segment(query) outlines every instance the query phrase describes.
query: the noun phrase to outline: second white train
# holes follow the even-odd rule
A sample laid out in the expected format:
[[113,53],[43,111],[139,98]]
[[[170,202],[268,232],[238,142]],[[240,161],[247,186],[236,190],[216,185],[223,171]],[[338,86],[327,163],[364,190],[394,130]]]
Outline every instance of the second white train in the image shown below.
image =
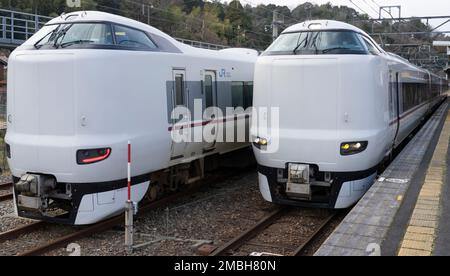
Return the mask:
[[[254,107],[268,111],[263,117],[268,118],[266,125],[253,124],[251,131],[256,155],[259,166],[259,185],[265,200],[279,204],[340,209],[350,207],[360,199],[373,184],[378,168],[444,98],[448,85],[446,80],[418,67],[395,55],[386,52],[362,30],[345,23],[324,20],[304,22],[288,28],[262,55],[257,62],[255,76],[255,94]],[[274,108],[279,111],[278,115],[270,111]],[[279,120],[270,120],[275,116],[279,116]]]

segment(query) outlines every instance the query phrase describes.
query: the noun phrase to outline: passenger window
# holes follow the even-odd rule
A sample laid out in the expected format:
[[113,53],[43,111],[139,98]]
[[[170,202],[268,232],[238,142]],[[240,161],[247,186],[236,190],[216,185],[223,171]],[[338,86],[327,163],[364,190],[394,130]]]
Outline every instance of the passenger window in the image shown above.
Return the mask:
[[150,49],[156,49],[157,47],[153,42],[148,36],[148,35],[141,31],[117,25],[114,27],[115,31],[116,43],[120,46],[133,48]]
[[239,107],[244,107],[244,83],[242,82],[233,82],[232,85],[232,107],[236,108]]
[[381,52],[375,47],[371,41],[364,36],[361,36],[362,39],[369,51],[372,55],[379,55]]
[[185,93],[184,80],[184,76],[180,74],[177,74],[175,77],[175,106],[185,106]]
[[247,82],[246,84],[245,82],[244,104],[244,109],[246,109],[253,106],[253,91],[254,87],[253,82]]
[[211,75],[206,75],[205,78],[205,94],[206,108],[212,107],[214,105],[213,102],[213,80]]

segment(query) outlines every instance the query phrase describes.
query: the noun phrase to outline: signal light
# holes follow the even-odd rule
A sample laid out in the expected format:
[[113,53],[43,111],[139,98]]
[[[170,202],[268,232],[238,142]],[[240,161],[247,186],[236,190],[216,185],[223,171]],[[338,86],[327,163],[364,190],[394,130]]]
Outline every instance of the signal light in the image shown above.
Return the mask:
[[92,164],[106,160],[110,156],[112,151],[111,148],[103,148],[101,149],[80,150],[77,153],[77,162],[79,165],[83,165]]
[[366,141],[362,142],[354,142],[342,143],[340,149],[341,155],[345,156],[354,155],[362,152],[366,150],[368,146],[368,142]]

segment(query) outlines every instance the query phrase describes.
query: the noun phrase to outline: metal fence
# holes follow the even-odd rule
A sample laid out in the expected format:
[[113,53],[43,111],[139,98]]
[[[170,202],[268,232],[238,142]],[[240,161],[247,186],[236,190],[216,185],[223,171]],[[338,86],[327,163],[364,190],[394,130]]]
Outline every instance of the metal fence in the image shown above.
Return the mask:
[[[6,80],[0,80],[0,130],[5,129],[6,127],[6,117],[7,99],[7,91]],[[1,67],[3,66],[0,66],[0,70],[4,70]]]
[[47,22],[53,18],[49,17],[32,14],[8,10],[0,9],[0,44],[5,45],[20,45],[28,39],[35,33]]
[[196,41],[185,39],[179,38],[175,38],[176,40],[180,42],[194,47],[199,48],[214,50],[220,50],[229,48],[228,46],[215,44],[208,43]]
[[[0,9],[0,44],[13,46],[22,44],[41,28],[44,24],[52,19],[51,17],[43,16],[27,13],[8,10]],[[208,43],[186,39],[176,38],[178,41],[194,47],[215,50],[219,50],[229,48],[228,46]]]

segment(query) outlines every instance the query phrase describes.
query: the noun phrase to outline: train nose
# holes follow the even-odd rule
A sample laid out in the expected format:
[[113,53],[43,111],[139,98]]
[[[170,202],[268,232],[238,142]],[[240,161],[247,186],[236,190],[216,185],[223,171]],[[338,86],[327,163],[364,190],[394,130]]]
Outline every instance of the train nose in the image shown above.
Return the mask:
[[12,167],[29,171],[39,172],[46,171],[46,168],[52,168],[52,173],[68,173],[68,169],[73,158],[71,151],[68,147],[75,134],[75,111],[74,86],[74,57],[71,53],[57,54],[53,53],[47,54],[41,52],[38,54],[30,53],[14,55],[11,59],[10,74],[16,71],[21,74],[14,74],[14,79],[10,81],[8,107],[10,122],[8,134],[8,139],[12,152]]
[[275,167],[285,167],[281,160],[289,160],[320,165],[325,159],[328,165],[336,162],[339,146],[337,142],[338,104],[340,68],[336,58],[326,57],[309,58],[297,57],[273,57],[270,62],[264,61],[258,67],[256,79],[258,80],[255,92],[258,96],[256,107],[279,108],[279,150],[269,156],[260,156],[260,162],[267,161],[268,165]]

